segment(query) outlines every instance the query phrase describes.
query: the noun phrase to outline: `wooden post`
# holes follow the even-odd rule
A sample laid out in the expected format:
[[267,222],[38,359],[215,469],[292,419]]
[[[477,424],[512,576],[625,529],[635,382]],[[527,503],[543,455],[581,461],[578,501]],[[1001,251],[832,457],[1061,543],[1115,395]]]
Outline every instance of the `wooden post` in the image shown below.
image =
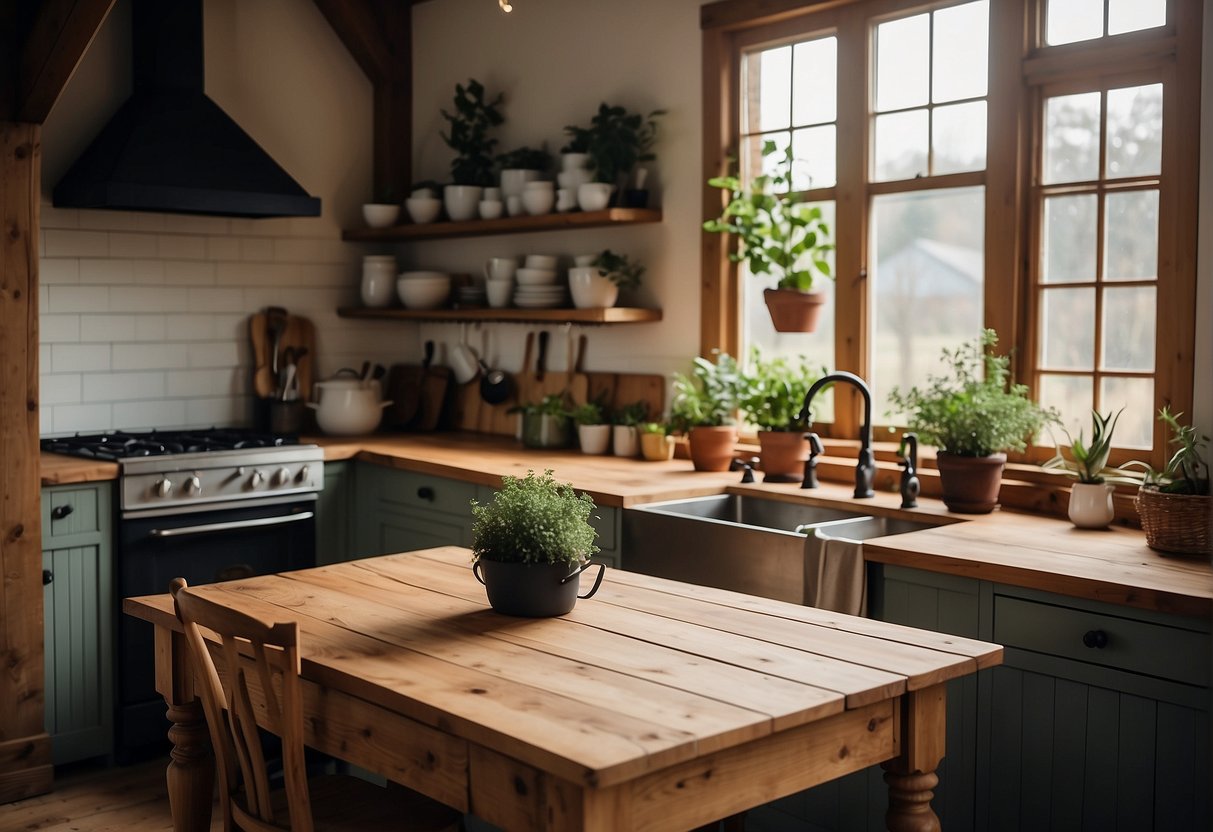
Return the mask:
[[38,323],[37,288],[40,169],[40,126],[33,124],[0,121],[0,472],[0,619],[0,750],[0,804],[50,790],[52,779],[50,741],[43,724],[44,666],[41,566],[38,389]]
[[206,832],[210,829],[215,777],[215,764],[202,702],[195,694],[186,641],[183,634],[158,625],[155,630],[156,688],[164,697],[167,707],[166,717],[172,722],[167,735],[173,745],[166,773],[166,782],[174,832]]
[[944,755],[946,736],[946,686],[942,683],[921,690],[908,692],[902,697],[899,717],[900,754],[895,758],[881,765],[886,771],[884,778],[889,788],[889,807],[885,817],[889,832],[940,832],[940,823],[930,804],[938,779],[935,771]]

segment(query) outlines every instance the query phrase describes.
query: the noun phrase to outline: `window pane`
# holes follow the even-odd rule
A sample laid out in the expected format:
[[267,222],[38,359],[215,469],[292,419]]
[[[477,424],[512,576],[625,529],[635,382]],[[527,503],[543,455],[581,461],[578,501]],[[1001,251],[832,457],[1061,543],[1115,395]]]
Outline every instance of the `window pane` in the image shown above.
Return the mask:
[[981,1],[939,10],[934,13],[932,95],[933,102],[944,102],[967,98],[984,97],[987,92],[988,58],[988,0]]
[[875,120],[875,160],[874,181],[884,181],[913,178],[919,175],[928,175],[928,113],[926,109],[878,116]]
[[744,81],[743,111],[742,122],[746,133],[781,129],[789,126],[791,96],[790,91],[792,46],[783,47],[745,54],[743,69]]
[[877,25],[876,33],[876,111],[881,112],[928,104],[929,61],[930,57],[929,14],[921,14]]
[[932,174],[941,174],[984,169],[986,164],[986,101],[968,103],[935,108],[933,115],[934,122],[932,131],[933,153]]
[[837,38],[830,37],[796,44],[794,48],[793,65],[793,125],[804,125],[831,122],[836,119],[837,77]]
[[[749,137],[742,140],[741,179],[748,184],[753,178],[761,173],[772,174],[776,172],[784,162],[784,154],[790,139],[787,132],[776,133]],[[762,154],[762,149],[764,142],[770,140],[776,143],[777,152],[764,158]]]
[[[827,298],[816,331],[812,333],[778,333],[774,331],[763,297],[763,289],[775,287],[776,279],[757,278],[749,274],[743,262],[741,275],[744,316],[742,322],[743,329],[744,355],[750,345],[757,344],[768,357],[782,355],[794,358],[802,354],[811,367],[832,370],[835,366],[834,348],[835,292],[833,281],[827,280],[820,286],[815,280],[814,288],[825,290]],[[816,420],[828,422],[833,421],[833,396],[830,390],[814,399]],[[820,207],[835,240],[837,235],[835,224],[835,205],[833,201],[810,203]],[[834,256],[831,252],[827,258],[833,271]]]
[[1043,169],[1045,184],[1091,180],[1098,178],[1100,111],[1100,93],[1092,92],[1051,98],[1046,101],[1044,162]]
[[[1046,407],[1054,407],[1060,412],[1064,427],[1076,438],[1080,429],[1085,436],[1089,437],[1093,404],[1093,381],[1091,377],[1076,376],[1058,376],[1042,374],[1040,383],[1039,402]],[[1056,439],[1065,441],[1060,435]],[[1119,441],[1119,429],[1116,435]]]
[[1094,370],[1094,343],[1095,293],[1093,288],[1067,288],[1063,289],[1047,289],[1041,293],[1040,338],[1040,366],[1045,369]]
[[835,137],[836,129],[834,125],[816,127],[793,131],[793,153],[794,157],[793,170],[794,175],[793,188],[799,191],[814,188],[831,187],[836,184],[836,156]]
[[1108,30],[1109,34],[1117,34],[1165,25],[1166,21],[1166,0],[1110,0],[1109,5]]
[[[984,272],[984,187],[880,195],[874,198],[872,210],[872,241],[874,256],[872,362],[871,377],[876,418],[889,409],[888,393],[895,385],[903,390],[926,383],[927,374],[940,372],[939,359],[941,347],[955,347],[981,333]],[[904,415],[891,413],[891,423],[906,424]]]
[[1151,84],[1144,86],[1109,90],[1107,94],[1108,121],[1107,152],[1107,174],[1108,178],[1155,175],[1160,173],[1162,130],[1162,84]]
[[[1046,23],[1046,41],[1048,45],[1056,45],[1097,38],[1103,36],[1103,0],[1048,0]],[[1126,0],[1132,3],[1140,0]]]
[[1106,198],[1105,209],[1106,242],[1105,247],[1105,279],[1110,281],[1127,280],[1156,279],[1158,256],[1158,214],[1159,192],[1154,190],[1108,194]]
[[1156,301],[1156,289],[1151,286],[1141,287],[1106,287],[1104,296],[1102,337],[1103,345],[1102,365],[1104,369],[1117,370],[1133,370],[1151,372],[1155,369]]
[[1042,241],[1042,282],[1066,282],[1095,281],[1096,275],[1097,196],[1085,195],[1046,198],[1044,205],[1044,225]]
[[1105,377],[1101,381],[1101,409],[1104,414],[1124,408],[1116,427],[1113,443],[1117,447],[1149,449],[1153,446],[1154,410],[1154,379],[1137,378]]

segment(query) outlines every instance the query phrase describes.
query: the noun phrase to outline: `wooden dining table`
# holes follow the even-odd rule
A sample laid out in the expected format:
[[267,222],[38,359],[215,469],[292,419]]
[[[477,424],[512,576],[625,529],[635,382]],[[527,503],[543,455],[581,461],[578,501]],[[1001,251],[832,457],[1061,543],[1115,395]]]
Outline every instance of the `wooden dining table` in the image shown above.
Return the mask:
[[[559,618],[525,619],[494,614],[472,572],[469,550],[445,547],[197,587],[200,594],[268,621],[300,623],[306,737],[309,745],[509,830],[683,830],[697,827],[878,763],[884,767],[890,795],[889,830],[928,830],[939,826],[930,804],[945,743],[945,682],[1001,662],[998,645],[611,569],[596,596]],[[124,611],[155,626],[156,681],[172,723],[168,785],[175,830],[208,830],[215,768],[181,630],[167,594],[124,599]]]

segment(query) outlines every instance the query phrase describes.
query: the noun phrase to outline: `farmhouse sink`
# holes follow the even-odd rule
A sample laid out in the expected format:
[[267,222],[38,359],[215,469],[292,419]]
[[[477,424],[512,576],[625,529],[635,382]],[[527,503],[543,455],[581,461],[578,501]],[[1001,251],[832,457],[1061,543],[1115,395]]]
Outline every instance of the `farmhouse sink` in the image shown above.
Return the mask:
[[622,528],[624,567],[632,571],[797,603],[805,603],[806,536],[819,527],[830,537],[860,540],[930,528],[932,524],[873,516],[850,507],[812,506],[747,495],[723,495],[640,505],[624,511]]

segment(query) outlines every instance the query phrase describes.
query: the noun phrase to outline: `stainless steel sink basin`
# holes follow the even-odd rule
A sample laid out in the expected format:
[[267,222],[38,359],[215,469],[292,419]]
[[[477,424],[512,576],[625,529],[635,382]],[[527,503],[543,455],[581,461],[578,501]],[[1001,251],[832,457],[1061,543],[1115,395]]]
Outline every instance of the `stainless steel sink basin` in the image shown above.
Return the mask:
[[623,563],[627,570],[804,604],[806,545],[818,545],[805,537],[819,527],[829,536],[859,541],[929,528],[934,524],[872,516],[861,510],[797,504],[747,495],[721,495],[636,506],[623,512]]

